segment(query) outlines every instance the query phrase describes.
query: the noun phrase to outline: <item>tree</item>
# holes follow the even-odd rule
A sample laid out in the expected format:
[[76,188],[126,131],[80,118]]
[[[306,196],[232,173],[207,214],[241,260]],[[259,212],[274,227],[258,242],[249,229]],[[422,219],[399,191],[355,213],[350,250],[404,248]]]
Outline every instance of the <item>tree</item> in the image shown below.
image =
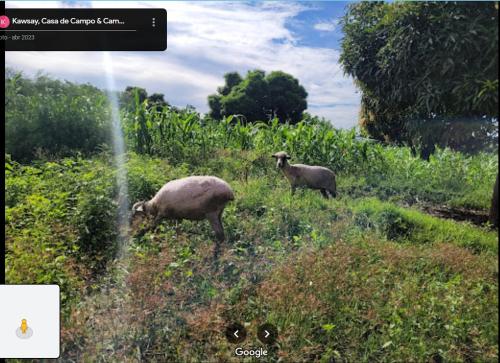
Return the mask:
[[164,94],[158,93],[154,93],[147,97],[149,105],[152,107],[158,107],[163,108],[161,107],[169,106],[168,101],[167,103],[164,99]]
[[232,89],[243,81],[243,80],[240,75],[236,72],[229,72],[224,75],[225,82],[224,86],[218,88],[218,92],[223,96],[225,96],[229,94]]
[[149,96],[147,92],[144,88],[132,86],[127,86],[125,91],[121,93],[120,98],[120,107],[132,112],[135,110],[137,104],[140,104],[147,100],[148,105],[148,109],[160,109],[167,106],[170,106],[168,102],[166,102],[164,98],[164,94],[160,93],[154,93]]
[[218,120],[222,118],[221,107],[221,96],[218,94],[213,94],[208,96],[208,103],[210,110],[208,115],[214,119]]
[[398,2],[394,3],[362,2],[350,5],[341,22],[345,36],[342,42],[342,52],[340,60],[346,73],[352,76],[362,93],[360,122],[370,135],[381,140],[401,142],[409,142],[408,126],[411,122],[413,130],[418,129],[419,123],[426,124],[430,120],[443,119],[443,127],[457,116],[476,120],[483,119],[489,121],[498,118],[498,11],[496,3],[484,2],[453,3],[449,2]]
[[235,114],[242,114],[248,122],[265,121],[277,117],[282,122],[296,123],[300,121],[303,113],[307,106],[307,93],[295,77],[280,71],[271,72],[266,76],[265,72],[260,70],[253,70],[248,72],[244,80],[237,72],[231,72],[224,75],[225,85],[218,88],[218,93],[208,96],[211,117],[216,119]]
[[280,71],[270,73],[267,77],[269,91],[270,108],[274,116],[278,117],[281,120],[291,120],[295,123],[301,120],[303,111],[307,108],[307,103],[306,101],[307,93],[303,87],[299,85],[298,80],[290,75]]
[[247,121],[251,122],[260,120],[265,121],[270,117],[265,113],[268,107],[267,101],[268,93],[268,89],[265,77],[265,71],[255,70],[247,72],[247,75],[243,81],[231,89],[228,95],[221,97],[221,112],[223,116],[227,116],[235,114],[240,114],[244,115]]
[[40,74],[33,78],[27,78],[20,73],[9,69],[6,73],[5,84],[6,101],[5,110],[5,150],[14,160],[29,161],[43,156],[60,157],[81,153],[87,155],[97,151],[104,144],[110,143],[110,126],[109,103],[105,93],[95,87],[88,84],[78,84],[67,81],[62,81]]
[[127,86],[124,92],[120,96],[120,104],[121,108],[124,108],[128,110],[134,110],[137,102],[136,97],[138,97],[138,102],[141,103],[148,98],[147,91],[143,88],[132,86]]

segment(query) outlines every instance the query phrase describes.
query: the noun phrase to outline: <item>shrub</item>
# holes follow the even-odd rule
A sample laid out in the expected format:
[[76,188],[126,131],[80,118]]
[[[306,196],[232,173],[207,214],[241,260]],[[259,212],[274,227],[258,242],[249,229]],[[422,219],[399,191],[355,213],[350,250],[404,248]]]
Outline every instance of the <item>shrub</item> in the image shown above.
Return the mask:
[[5,121],[6,143],[6,152],[10,154],[14,160],[28,161],[41,156],[63,156],[74,155],[79,152],[89,155],[97,151],[99,146],[109,141],[109,117],[108,102],[104,92],[93,86],[86,84],[80,85],[66,81],[55,80],[43,75],[39,75],[33,79],[26,78],[21,74],[7,69],[5,82],[6,94]]

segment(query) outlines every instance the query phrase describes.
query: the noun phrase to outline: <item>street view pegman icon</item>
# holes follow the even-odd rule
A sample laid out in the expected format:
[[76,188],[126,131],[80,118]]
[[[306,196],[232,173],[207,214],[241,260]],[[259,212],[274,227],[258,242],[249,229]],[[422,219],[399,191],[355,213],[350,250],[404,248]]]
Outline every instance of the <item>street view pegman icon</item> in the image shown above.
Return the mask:
[[21,322],[21,326],[16,329],[16,334],[18,338],[22,339],[26,339],[30,338],[33,334],[33,330],[29,327],[27,323],[27,319],[22,319]]
[[22,334],[26,334],[27,329],[28,327],[27,328],[27,323],[26,319],[22,319],[21,328]]

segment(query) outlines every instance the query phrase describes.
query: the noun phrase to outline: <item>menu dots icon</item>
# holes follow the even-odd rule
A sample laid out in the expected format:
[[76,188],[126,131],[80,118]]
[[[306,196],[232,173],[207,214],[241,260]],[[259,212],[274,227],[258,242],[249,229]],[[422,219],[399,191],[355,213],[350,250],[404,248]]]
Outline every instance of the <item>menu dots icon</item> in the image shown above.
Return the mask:
[[33,330],[32,328],[28,326],[27,319],[23,319],[21,320],[21,324],[16,330],[16,334],[18,338],[23,339],[28,339],[32,337],[33,335]]

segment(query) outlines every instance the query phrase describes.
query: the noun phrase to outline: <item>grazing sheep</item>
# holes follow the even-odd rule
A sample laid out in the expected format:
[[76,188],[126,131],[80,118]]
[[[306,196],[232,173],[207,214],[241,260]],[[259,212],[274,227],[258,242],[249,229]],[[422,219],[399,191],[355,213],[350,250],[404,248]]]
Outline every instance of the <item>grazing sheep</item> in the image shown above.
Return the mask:
[[330,169],[320,166],[312,166],[301,164],[294,164],[290,165],[288,161],[291,157],[284,152],[278,152],[271,156],[277,159],[277,168],[280,168],[290,183],[293,196],[296,188],[302,186],[312,189],[319,189],[324,197],[328,199],[329,196],[336,197],[336,185],[335,174]]
[[192,176],[171,181],[164,185],[151,200],[138,202],[133,205],[132,211],[134,217],[138,215],[146,215],[154,217],[154,223],[156,224],[162,219],[176,219],[201,220],[206,219],[209,221],[217,239],[215,251],[214,252],[217,257],[219,246],[224,240],[224,233],[221,216],[226,204],[235,198],[232,190],[228,183],[221,179],[213,176]]

